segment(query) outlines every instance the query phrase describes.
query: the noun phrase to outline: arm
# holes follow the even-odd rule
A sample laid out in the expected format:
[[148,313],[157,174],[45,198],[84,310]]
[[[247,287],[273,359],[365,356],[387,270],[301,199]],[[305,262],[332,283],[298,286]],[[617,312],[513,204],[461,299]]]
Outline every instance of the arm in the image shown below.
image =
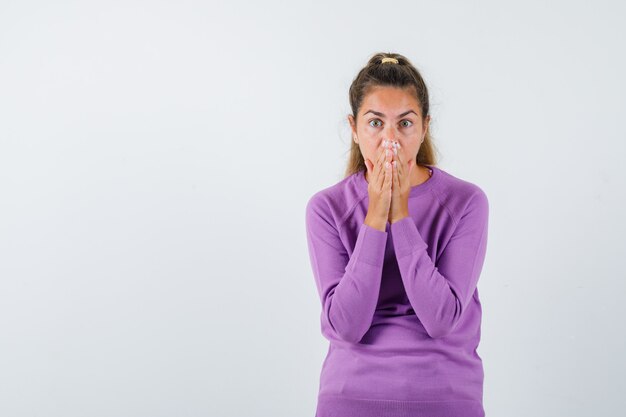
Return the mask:
[[309,253],[314,276],[322,305],[322,328],[326,327],[332,331],[342,340],[354,343],[358,343],[370,327],[378,301],[387,236],[387,232],[376,229],[365,224],[361,224],[353,253],[349,256],[330,214],[327,205],[323,200],[312,198],[306,206],[306,228]]
[[429,335],[433,338],[442,337],[453,331],[460,321],[475,292],[485,258],[488,233],[488,217],[489,209],[487,196],[481,190],[472,197],[458,223],[436,266],[431,259],[426,250],[428,246],[421,236],[412,217],[406,217],[391,224],[391,234],[403,282],[411,305]]

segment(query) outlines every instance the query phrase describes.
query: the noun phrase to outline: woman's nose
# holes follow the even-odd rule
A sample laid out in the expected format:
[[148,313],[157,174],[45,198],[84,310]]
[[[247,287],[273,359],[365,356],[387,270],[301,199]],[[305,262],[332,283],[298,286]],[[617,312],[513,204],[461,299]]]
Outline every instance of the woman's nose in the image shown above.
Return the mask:
[[398,140],[398,136],[397,131],[394,127],[390,126],[385,130],[383,132],[383,138],[389,140],[393,142]]

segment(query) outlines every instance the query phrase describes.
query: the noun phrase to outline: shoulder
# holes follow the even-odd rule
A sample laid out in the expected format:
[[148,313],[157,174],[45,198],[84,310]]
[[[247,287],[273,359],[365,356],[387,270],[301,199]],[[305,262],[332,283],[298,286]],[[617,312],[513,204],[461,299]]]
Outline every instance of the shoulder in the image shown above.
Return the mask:
[[339,228],[343,222],[360,202],[367,196],[367,192],[359,188],[358,179],[359,172],[346,177],[337,182],[314,193],[308,200],[306,207],[306,218],[308,223],[313,217],[320,218],[320,217]]
[[458,222],[461,218],[469,212],[479,212],[487,216],[489,208],[489,202],[486,192],[477,184],[458,177],[439,168],[440,178],[438,184],[433,190],[437,198],[444,207],[448,210],[450,215]]

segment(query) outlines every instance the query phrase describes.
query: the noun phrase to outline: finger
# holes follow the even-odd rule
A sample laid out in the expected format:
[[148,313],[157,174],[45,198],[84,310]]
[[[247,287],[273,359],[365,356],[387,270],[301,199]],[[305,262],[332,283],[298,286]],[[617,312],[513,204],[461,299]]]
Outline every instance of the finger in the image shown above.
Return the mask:
[[397,146],[396,144],[396,148],[395,150],[396,156],[402,164],[403,163],[404,163],[406,158],[405,157],[405,153],[404,148],[400,147],[399,143]]
[[375,163],[373,165],[373,175],[370,176],[370,183],[371,183],[376,187],[378,187],[375,189],[380,189],[379,176],[380,176],[382,156],[385,153],[379,151],[376,157]]
[[400,165],[398,161],[394,159],[393,164],[393,174],[392,172],[393,178],[393,189],[399,191],[401,188],[400,180],[398,174],[398,166]]
[[397,162],[397,166],[398,186],[400,188],[402,187],[403,183],[402,178],[403,180],[404,166],[405,161],[404,158],[404,153],[403,148],[401,148],[398,143],[394,150],[394,157]]
[[416,161],[415,160],[411,160],[410,162],[409,160],[409,165],[408,167],[407,174],[406,178],[410,178],[410,176],[412,172],[416,165]]
[[379,191],[385,184],[386,168],[386,163],[391,155],[386,155],[388,154],[387,149],[383,149],[383,151],[381,155],[381,158],[379,176],[377,180],[378,187]]
[[[386,161],[385,159],[385,182],[384,186],[386,190],[390,188],[391,188],[391,184],[393,180],[393,174],[391,170],[391,161],[387,159]],[[388,156],[391,157],[391,155]]]
[[398,172],[401,177],[404,171],[404,167],[406,162],[406,157],[404,152],[404,148],[400,147],[399,144],[396,147],[395,152],[395,156],[398,161],[399,167],[399,168]]

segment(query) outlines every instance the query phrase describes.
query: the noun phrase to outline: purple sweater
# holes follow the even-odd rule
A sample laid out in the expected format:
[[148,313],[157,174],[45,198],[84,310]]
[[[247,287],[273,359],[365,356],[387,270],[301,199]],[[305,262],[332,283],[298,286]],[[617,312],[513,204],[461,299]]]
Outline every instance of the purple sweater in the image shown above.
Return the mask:
[[387,226],[384,232],[364,224],[369,199],[364,171],[360,171],[313,195],[306,206],[306,233],[311,264],[321,303],[321,333],[330,343],[321,371],[316,417],[483,417],[484,413],[482,397],[484,376],[481,358],[476,351],[479,343],[482,311],[477,286],[486,253],[489,209],[486,194],[477,185],[458,178],[435,166],[428,166],[434,172],[426,182],[411,188],[409,199],[409,216]]

